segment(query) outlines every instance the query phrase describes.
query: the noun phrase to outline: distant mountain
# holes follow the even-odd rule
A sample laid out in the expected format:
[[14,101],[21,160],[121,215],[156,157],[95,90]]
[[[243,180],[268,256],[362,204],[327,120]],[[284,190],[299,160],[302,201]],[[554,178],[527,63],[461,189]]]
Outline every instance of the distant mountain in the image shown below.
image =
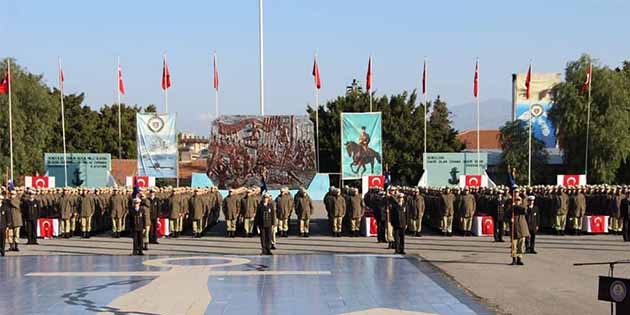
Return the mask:
[[[510,100],[500,99],[491,99],[480,102],[480,129],[497,129],[506,123],[506,121],[511,120],[512,110],[512,103]],[[476,108],[476,103],[473,102],[452,106],[448,109],[452,112],[451,117],[454,123],[454,128],[461,132],[470,129],[476,129],[476,117],[477,113]]]

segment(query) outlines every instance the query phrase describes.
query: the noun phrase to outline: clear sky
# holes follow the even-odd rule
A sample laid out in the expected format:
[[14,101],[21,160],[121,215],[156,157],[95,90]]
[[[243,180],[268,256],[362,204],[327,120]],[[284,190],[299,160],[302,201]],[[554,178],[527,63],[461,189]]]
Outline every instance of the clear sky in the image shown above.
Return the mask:
[[[609,65],[616,65],[628,58],[630,32],[627,25],[630,1],[624,0],[435,1],[405,0],[378,1],[374,0],[265,0],[265,30],[266,114],[303,114],[306,105],[315,101],[311,72],[313,53],[318,53],[323,86],[320,97],[323,101],[344,93],[346,85],[355,77],[364,82],[368,56],[372,53],[374,60],[374,88],[378,94],[390,94],[419,87],[422,57],[430,58],[429,96],[439,95],[452,106],[473,101],[472,92],[474,59],[480,57],[481,99],[511,99],[511,72],[525,72],[531,58],[536,72],[563,72],[566,63],[587,52]],[[48,84],[56,84],[57,56],[63,58],[66,92],[86,92],[86,104],[95,107],[116,101],[116,58],[120,55],[127,92],[122,101],[132,104],[155,104],[163,110],[163,95],[160,86],[162,54],[168,53],[173,85],[169,92],[169,109],[178,113],[180,130],[206,134],[214,104],[212,84],[211,53],[217,51],[221,79],[220,112],[224,114],[258,114],[258,0],[201,1],[63,0],[58,1],[0,0],[0,56],[13,56],[30,71],[44,74]]]

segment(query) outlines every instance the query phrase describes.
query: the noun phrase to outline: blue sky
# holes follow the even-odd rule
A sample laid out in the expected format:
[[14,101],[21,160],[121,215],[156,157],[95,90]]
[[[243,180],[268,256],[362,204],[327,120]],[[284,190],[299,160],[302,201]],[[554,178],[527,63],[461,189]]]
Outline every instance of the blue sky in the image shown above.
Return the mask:
[[[422,58],[428,56],[430,65],[429,96],[439,95],[452,106],[473,101],[472,90],[474,59],[479,56],[481,67],[481,99],[511,99],[511,72],[525,72],[529,61],[533,58],[535,71],[563,72],[566,63],[585,52],[592,54],[606,64],[615,65],[628,58],[630,46],[627,18],[630,2],[617,0],[601,1],[590,0],[520,1],[321,0],[317,1],[265,0],[265,30],[266,114],[303,114],[306,104],[315,102],[311,73],[313,53],[317,50],[323,83],[320,99],[327,100],[344,93],[345,86],[355,77],[364,82],[368,55],[374,55],[374,87],[378,94],[390,94],[419,87]],[[116,101],[116,57],[120,55],[127,92],[123,102],[145,105],[152,103],[163,109],[163,97],[160,85],[162,54],[168,53],[173,85],[169,92],[169,110],[178,112],[180,130],[205,134],[209,129],[209,113],[214,111],[214,93],[212,87],[211,53],[217,50],[221,78],[220,111],[224,114],[258,114],[258,0],[206,1],[84,1],[72,0],[60,1],[0,0],[1,56],[13,56],[30,71],[44,74],[48,84],[56,84],[57,56],[63,59],[67,92],[86,92],[86,104],[95,107]]]

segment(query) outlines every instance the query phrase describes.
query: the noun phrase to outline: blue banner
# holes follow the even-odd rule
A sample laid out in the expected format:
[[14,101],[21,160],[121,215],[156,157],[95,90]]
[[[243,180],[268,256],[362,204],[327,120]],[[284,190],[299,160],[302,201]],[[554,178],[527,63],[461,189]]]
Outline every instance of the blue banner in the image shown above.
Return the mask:
[[382,127],[381,112],[374,113],[342,113],[341,147],[342,175],[342,179],[359,179],[363,176],[378,175],[382,175]]
[[530,115],[532,118],[532,134],[535,138],[544,142],[546,148],[556,148],[556,130],[552,122],[548,116],[548,112],[551,108],[553,104],[550,102],[537,102],[531,105],[531,116],[529,112],[529,104],[525,103],[520,103],[516,104],[515,112],[516,118],[525,122],[526,129],[529,123]]
[[176,115],[148,113],[142,114],[136,114],[137,128],[138,164],[138,176],[152,176],[158,178],[176,178],[178,175],[178,163],[177,154],[178,154],[176,134]]

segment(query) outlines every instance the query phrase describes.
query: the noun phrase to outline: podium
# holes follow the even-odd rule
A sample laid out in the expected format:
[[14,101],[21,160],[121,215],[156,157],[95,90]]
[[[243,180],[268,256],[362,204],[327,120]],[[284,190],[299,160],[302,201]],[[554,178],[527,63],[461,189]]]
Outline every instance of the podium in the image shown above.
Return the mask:
[[612,277],[600,276],[599,279],[598,300],[611,302],[615,303],[616,310],[615,314],[630,314],[630,279],[616,278]]

